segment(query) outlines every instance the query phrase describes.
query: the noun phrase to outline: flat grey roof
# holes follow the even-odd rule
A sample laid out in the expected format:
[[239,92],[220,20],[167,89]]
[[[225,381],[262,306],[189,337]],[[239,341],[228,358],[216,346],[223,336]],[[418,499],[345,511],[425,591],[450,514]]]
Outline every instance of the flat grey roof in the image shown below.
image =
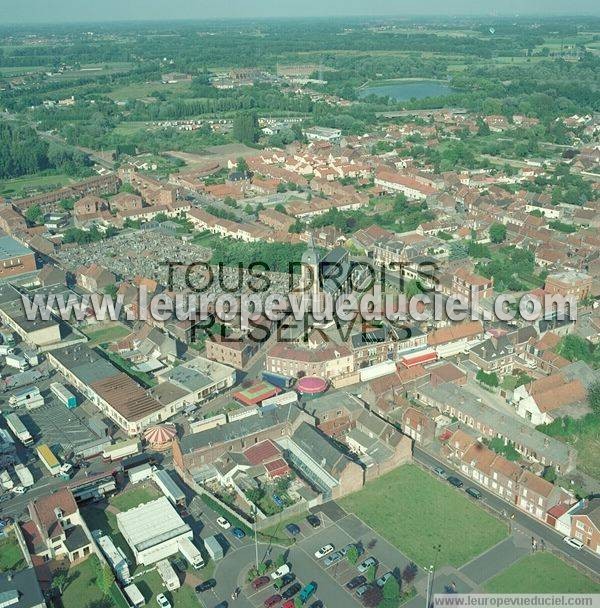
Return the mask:
[[0,260],[9,259],[23,255],[33,254],[33,251],[10,236],[0,236]]

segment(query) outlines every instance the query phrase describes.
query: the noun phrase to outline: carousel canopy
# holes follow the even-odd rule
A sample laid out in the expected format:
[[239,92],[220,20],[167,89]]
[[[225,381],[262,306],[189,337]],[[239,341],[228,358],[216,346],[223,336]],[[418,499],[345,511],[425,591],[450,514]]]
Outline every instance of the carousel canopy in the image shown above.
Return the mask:
[[144,432],[144,437],[149,443],[156,444],[163,444],[171,442],[176,437],[176,429],[174,425],[168,424],[170,425],[163,425],[150,427]]
[[296,388],[298,392],[305,394],[317,394],[326,391],[327,387],[327,382],[323,379],[319,377],[313,376],[307,376],[300,379],[297,383]]

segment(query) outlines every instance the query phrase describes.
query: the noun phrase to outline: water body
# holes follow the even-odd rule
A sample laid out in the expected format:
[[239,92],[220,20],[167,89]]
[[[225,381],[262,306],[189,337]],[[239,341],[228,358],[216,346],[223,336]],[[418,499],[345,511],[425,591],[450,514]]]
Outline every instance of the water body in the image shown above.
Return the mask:
[[435,97],[447,95],[454,91],[451,86],[441,81],[424,80],[420,81],[413,81],[404,81],[390,82],[386,84],[369,86],[359,90],[359,97],[366,97],[372,94],[384,97],[389,97],[398,101],[406,101],[413,98],[418,99],[422,99],[428,97]]

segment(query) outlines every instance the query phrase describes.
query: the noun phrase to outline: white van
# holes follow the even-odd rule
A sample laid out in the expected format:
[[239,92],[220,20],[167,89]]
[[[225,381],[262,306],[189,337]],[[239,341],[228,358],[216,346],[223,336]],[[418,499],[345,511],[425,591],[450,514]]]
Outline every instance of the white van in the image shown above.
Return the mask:
[[274,580],[278,579],[291,572],[291,568],[288,564],[284,564],[272,573],[271,574],[271,578]]
[[131,605],[135,608],[140,608],[145,605],[145,601],[144,597],[137,586],[135,584],[131,584],[123,588],[123,590],[129,601]]

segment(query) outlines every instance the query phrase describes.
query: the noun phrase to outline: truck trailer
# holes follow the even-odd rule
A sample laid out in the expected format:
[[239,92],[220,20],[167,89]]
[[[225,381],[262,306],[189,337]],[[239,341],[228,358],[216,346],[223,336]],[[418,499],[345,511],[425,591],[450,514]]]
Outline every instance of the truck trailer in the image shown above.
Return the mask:
[[30,368],[28,361],[22,356],[12,353],[5,356],[5,363],[9,366],[17,369],[20,371],[24,371]]
[[209,555],[214,561],[218,561],[224,557],[224,551],[223,547],[221,543],[216,535],[210,536],[204,539],[204,543],[206,550]]
[[42,463],[50,473],[53,476],[58,476],[61,472],[61,467],[60,463],[48,445],[42,444],[36,447],[36,451]]
[[135,438],[123,441],[122,441],[105,448],[103,455],[104,460],[111,461],[115,461],[139,453],[141,446],[140,441]]
[[21,419],[16,413],[11,413],[5,416],[7,425],[12,432],[15,436],[23,445],[28,446],[33,443],[33,438]]
[[63,384],[56,382],[50,385],[50,390],[56,397],[59,401],[69,409],[74,409],[77,405],[77,399]]
[[32,474],[28,467],[21,463],[14,466],[15,473],[19,479],[20,483],[24,488],[28,488],[34,485],[34,479]]
[[262,371],[262,379],[270,384],[279,388],[286,389],[291,388],[294,383],[294,379],[295,378],[267,371]]
[[184,537],[178,540],[178,546],[179,550],[183,556],[194,569],[199,569],[204,567],[205,563],[200,552],[193,542],[188,537]]

